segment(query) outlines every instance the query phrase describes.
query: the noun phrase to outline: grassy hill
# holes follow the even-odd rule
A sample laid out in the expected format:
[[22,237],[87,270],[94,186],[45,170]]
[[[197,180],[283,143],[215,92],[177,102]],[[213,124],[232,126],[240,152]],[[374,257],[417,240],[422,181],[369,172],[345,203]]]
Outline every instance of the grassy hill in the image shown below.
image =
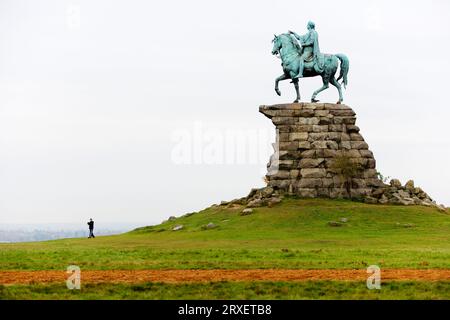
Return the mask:
[[[155,226],[141,228],[122,235],[99,237],[95,239],[69,239],[32,243],[0,244],[0,270],[29,270],[64,269],[70,264],[75,264],[84,269],[138,269],[175,268],[183,269],[198,268],[204,269],[213,268],[359,268],[372,264],[393,268],[450,268],[450,214],[426,207],[414,206],[371,205],[348,201],[317,199],[308,200],[290,198],[272,208],[256,208],[251,215],[241,216],[242,208],[211,207],[200,212]],[[345,217],[348,221],[337,227],[328,225],[330,221],[339,221]],[[173,226],[181,224],[185,227],[181,231],[172,231]],[[211,221],[218,227],[211,229],[203,228]]]
[[[243,207],[216,206],[154,226],[140,228],[121,235],[98,237],[94,239],[69,239],[32,243],[0,244],[0,271],[13,270],[65,270],[68,265],[77,264],[83,270],[140,269],[257,269],[264,268],[287,269],[362,269],[374,263],[382,268],[450,269],[450,212],[443,212],[434,208],[417,206],[372,205],[343,200],[309,199],[289,198],[271,208],[255,208],[251,215],[240,216]],[[86,285],[83,292],[68,292],[64,284],[0,287],[0,298],[176,298],[390,298],[449,298],[449,281],[439,282],[410,282],[399,285],[388,283],[380,293],[369,293],[364,283],[351,284],[344,282],[329,282],[281,283],[236,283],[206,284],[150,284],[128,285],[120,284]],[[184,225],[182,230],[172,231],[174,225]],[[204,227],[211,222],[217,227],[210,229]],[[338,226],[333,226],[330,221],[341,222]],[[217,286],[216,292],[208,289]]]

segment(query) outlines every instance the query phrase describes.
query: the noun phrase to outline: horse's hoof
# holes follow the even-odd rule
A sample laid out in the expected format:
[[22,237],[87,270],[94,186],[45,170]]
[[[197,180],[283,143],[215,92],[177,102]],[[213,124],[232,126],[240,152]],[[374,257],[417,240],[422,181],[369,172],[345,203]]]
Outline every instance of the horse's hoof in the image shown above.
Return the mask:
[[314,99],[316,98],[312,98],[311,101],[313,103],[319,102],[321,100]]
[[341,104],[341,101],[339,101],[335,104]]
[[279,96],[281,96],[281,92],[277,89],[275,89],[276,94]]
[[299,103],[299,100],[297,99],[292,102],[294,103]]

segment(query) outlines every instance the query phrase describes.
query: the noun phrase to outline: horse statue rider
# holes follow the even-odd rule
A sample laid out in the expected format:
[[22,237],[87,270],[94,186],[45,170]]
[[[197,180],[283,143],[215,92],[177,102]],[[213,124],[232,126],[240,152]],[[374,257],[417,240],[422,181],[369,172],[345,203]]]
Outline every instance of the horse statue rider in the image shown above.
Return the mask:
[[302,78],[303,76],[305,62],[314,61],[314,66],[315,70],[319,73],[323,72],[324,62],[324,55],[320,51],[318,39],[318,34],[315,28],[315,22],[309,21],[307,25],[308,33],[304,34],[306,35],[301,36],[294,32],[289,30],[289,33],[293,35],[300,43],[301,47],[301,54],[299,62],[299,73],[293,78]]

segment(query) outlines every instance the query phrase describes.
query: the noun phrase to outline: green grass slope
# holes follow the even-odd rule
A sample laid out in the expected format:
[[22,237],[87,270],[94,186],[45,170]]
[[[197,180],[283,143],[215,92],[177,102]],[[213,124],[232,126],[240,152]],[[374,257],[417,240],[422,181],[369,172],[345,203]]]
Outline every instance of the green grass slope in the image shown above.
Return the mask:
[[[256,208],[251,215],[243,216],[239,215],[243,208],[211,207],[200,212],[155,226],[142,228],[122,235],[99,237],[92,239],[68,239],[44,242],[11,244],[0,244],[0,270],[63,270],[69,265],[74,264],[80,266],[82,270],[115,269],[167,269],[256,268],[363,268],[374,263],[383,268],[450,268],[450,214],[433,208],[418,206],[371,205],[344,200],[306,199],[289,198],[272,208]],[[348,218],[347,222],[337,227],[328,225],[330,221],[338,221],[342,218]],[[178,231],[172,231],[173,226],[181,224],[185,227]],[[211,222],[218,226],[212,229],[203,228]]]

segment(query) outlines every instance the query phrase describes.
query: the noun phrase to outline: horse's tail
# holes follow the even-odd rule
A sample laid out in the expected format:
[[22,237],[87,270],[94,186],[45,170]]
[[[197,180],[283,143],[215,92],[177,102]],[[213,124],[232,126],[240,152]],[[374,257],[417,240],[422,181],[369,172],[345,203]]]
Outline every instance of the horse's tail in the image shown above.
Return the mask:
[[338,79],[337,78],[338,82],[341,78],[343,79],[342,84],[343,82],[344,86],[345,89],[348,82],[347,80],[347,76],[349,69],[349,61],[346,55],[342,54],[336,54],[335,56],[339,59],[341,64],[340,67],[340,73]]

